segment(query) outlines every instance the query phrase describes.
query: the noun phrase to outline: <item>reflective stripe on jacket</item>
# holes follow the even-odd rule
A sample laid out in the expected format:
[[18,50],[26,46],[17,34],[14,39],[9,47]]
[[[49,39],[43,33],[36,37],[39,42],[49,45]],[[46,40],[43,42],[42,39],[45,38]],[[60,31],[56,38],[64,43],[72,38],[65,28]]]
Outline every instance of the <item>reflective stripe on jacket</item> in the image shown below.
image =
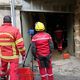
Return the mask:
[[47,33],[45,32],[39,32],[32,37],[32,42],[34,42],[36,46],[36,55],[46,56],[51,53],[50,52],[49,40],[52,40],[51,36]]
[[9,23],[7,23],[3,24],[0,28],[0,58],[9,60],[10,59],[15,59],[19,57],[19,53],[23,54],[21,55],[25,54],[25,49],[23,41],[23,38],[22,38],[20,33],[18,29],[14,27],[11,27],[13,26]]

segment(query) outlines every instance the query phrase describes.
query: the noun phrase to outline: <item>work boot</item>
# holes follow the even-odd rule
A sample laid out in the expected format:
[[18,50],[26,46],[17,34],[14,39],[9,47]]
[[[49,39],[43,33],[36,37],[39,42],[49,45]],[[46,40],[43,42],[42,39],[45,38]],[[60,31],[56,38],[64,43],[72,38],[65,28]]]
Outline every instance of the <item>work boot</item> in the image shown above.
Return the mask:
[[8,79],[4,76],[0,78],[2,79],[0,80],[6,80]]

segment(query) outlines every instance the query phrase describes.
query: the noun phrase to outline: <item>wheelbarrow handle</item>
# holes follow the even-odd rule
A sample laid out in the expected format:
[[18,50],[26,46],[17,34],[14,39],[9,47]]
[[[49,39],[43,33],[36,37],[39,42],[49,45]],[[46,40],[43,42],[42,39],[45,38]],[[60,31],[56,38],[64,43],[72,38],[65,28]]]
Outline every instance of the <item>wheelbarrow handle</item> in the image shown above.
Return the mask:
[[27,57],[28,56],[31,45],[31,42],[28,49],[28,50],[25,56],[25,58],[23,62],[23,65],[21,66],[25,67],[25,64]]

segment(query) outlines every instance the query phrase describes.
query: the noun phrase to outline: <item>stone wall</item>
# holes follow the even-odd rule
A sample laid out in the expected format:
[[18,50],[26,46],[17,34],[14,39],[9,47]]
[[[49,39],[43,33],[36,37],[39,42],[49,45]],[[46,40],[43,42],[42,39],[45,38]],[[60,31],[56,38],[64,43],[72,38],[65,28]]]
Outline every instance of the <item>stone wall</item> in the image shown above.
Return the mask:
[[80,58],[80,0],[77,0],[75,10],[75,19],[74,30],[74,34],[75,46],[75,56],[78,58]]

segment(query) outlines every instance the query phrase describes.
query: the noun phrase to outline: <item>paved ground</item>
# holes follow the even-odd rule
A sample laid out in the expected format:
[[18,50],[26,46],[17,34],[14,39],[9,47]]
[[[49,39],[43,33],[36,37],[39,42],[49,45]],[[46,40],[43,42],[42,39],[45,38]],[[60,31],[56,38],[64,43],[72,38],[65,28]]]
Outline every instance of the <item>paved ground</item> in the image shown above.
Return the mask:
[[[59,75],[55,74],[54,80],[80,80],[80,77],[69,76],[65,75],[67,76]],[[38,76],[34,79],[36,80],[40,80],[42,79]]]
[[76,57],[72,57],[69,59],[64,59],[56,61],[53,62],[53,70],[55,74],[63,75],[74,76],[80,76],[80,60],[75,58]]
[[[80,59],[78,59],[72,56],[70,59],[63,59],[57,60],[52,62],[53,68],[54,77],[55,79],[53,80],[80,80]],[[34,66],[34,71],[35,71],[39,74],[35,75],[35,80],[41,80],[39,72],[38,67],[35,66],[35,63]]]
[[[80,80],[80,60],[75,58],[75,57],[72,56],[70,59],[60,59],[62,60],[53,61],[52,65],[53,63],[53,69],[55,80]],[[39,76],[40,76],[38,73],[35,79],[36,80],[41,80]]]

